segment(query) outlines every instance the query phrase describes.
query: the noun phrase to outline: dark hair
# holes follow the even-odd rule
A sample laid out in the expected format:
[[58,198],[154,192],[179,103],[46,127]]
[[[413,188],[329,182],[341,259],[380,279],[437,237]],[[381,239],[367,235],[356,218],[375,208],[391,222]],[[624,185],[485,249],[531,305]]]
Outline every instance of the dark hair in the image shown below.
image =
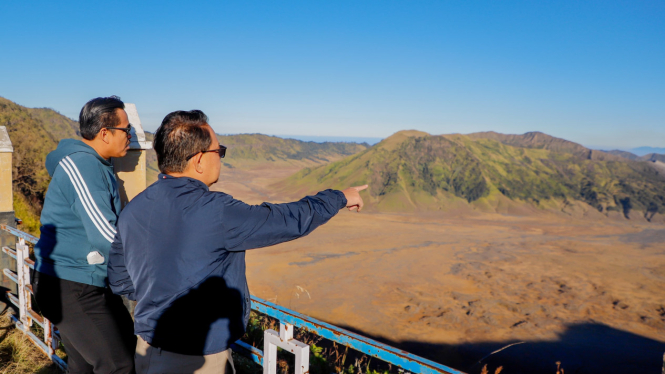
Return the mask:
[[207,150],[211,145],[213,140],[205,126],[208,125],[208,118],[201,110],[194,110],[190,111],[176,111],[168,114],[164,119],[154,135],[153,147],[157,155],[159,169],[162,173],[177,172],[183,172],[186,168],[188,162],[187,157],[193,154]]
[[125,106],[118,96],[111,96],[109,97],[98,97],[87,102],[82,109],[79,116],[80,133],[83,138],[89,140],[93,140],[103,127],[117,127],[120,123],[120,119],[115,113],[117,109],[124,109]]

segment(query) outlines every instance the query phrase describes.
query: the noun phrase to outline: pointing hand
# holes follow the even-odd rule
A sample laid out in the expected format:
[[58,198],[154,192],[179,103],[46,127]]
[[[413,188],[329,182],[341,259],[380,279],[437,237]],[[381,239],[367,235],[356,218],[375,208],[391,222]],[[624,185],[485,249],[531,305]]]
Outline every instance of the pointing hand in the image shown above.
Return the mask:
[[359,213],[362,209],[364,204],[362,198],[360,197],[359,192],[367,188],[368,186],[369,185],[357,186],[348,188],[342,191],[347,199],[347,203],[346,207],[351,211],[356,210],[356,208]]

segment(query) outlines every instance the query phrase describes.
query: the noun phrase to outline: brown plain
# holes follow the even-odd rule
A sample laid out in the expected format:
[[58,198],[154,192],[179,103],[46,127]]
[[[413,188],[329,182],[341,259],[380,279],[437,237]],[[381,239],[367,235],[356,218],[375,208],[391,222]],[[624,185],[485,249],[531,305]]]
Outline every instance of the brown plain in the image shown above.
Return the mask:
[[[634,220],[593,219],[551,214],[516,216],[483,213],[447,214],[401,214],[355,213],[342,210],[336,217],[307,237],[272,247],[249,251],[247,255],[247,274],[252,294],[307,315],[385,341],[463,370],[480,371],[480,365],[472,364],[488,353],[512,343],[524,345],[511,347],[496,355],[497,362],[505,363],[504,372],[527,362],[535,373],[540,360],[544,368],[555,367],[554,360],[562,360],[567,372],[603,372],[660,365],[665,339],[665,224]],[[299,170],[292,166],[279,168],[223,169],[220,182],[212,187],[249,203],[290,201],[298,196],[275,196],[269,186]],[[525,350],[538,359],[519,357]]]

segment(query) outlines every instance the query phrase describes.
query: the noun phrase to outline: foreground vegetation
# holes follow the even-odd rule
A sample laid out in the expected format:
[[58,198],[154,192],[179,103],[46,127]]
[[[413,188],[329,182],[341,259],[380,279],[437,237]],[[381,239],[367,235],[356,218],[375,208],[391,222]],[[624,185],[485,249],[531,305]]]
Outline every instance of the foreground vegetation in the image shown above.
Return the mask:
[[[317,335],[306,332],[301,329],[295,329],[294,338],[310,345],[310,374],[327,374],[331,373],[354,374],[358,373],[375,374],[381,374],[398,373],[398,369],[360,353],[332,342],[327,342]],[[270,317],[252,311],[246,333],[242,340],[259,349],[263,350],[263,332],[268,329],[279,330],[279,325],[278,321]],[[294,356],[278,348],[278,361],[277,366],[280,374],[286,374],[293,372]],[[253,374],[258,374],[262,372],[262,367],[239,355],[234,355],[234,359],[238,358],[236,368],[240,373]]]
[[[0,374],[26,374],[30,373],[47,374],[57,374],[61,373],[57,366],[32,343],[23,332],[15,328],[9,317],[9,310],[5,310],[0,317]],[[57,352],[64,356],[64,352]]]

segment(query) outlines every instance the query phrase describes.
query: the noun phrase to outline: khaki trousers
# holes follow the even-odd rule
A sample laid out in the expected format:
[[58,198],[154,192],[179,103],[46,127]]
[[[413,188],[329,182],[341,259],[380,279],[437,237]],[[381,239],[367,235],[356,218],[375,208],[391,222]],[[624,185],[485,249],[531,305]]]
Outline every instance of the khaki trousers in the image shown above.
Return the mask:
[[[164,351],[159,348],[152,347],[139,336],[137,342],[135,357],[135,366],[137,374],[183,374],[187,373],[204,374],[236,374],[231,353],[231,349],[215,354],[202,356],[193,356]],[[230,368],[228,372],[227,364]]]

